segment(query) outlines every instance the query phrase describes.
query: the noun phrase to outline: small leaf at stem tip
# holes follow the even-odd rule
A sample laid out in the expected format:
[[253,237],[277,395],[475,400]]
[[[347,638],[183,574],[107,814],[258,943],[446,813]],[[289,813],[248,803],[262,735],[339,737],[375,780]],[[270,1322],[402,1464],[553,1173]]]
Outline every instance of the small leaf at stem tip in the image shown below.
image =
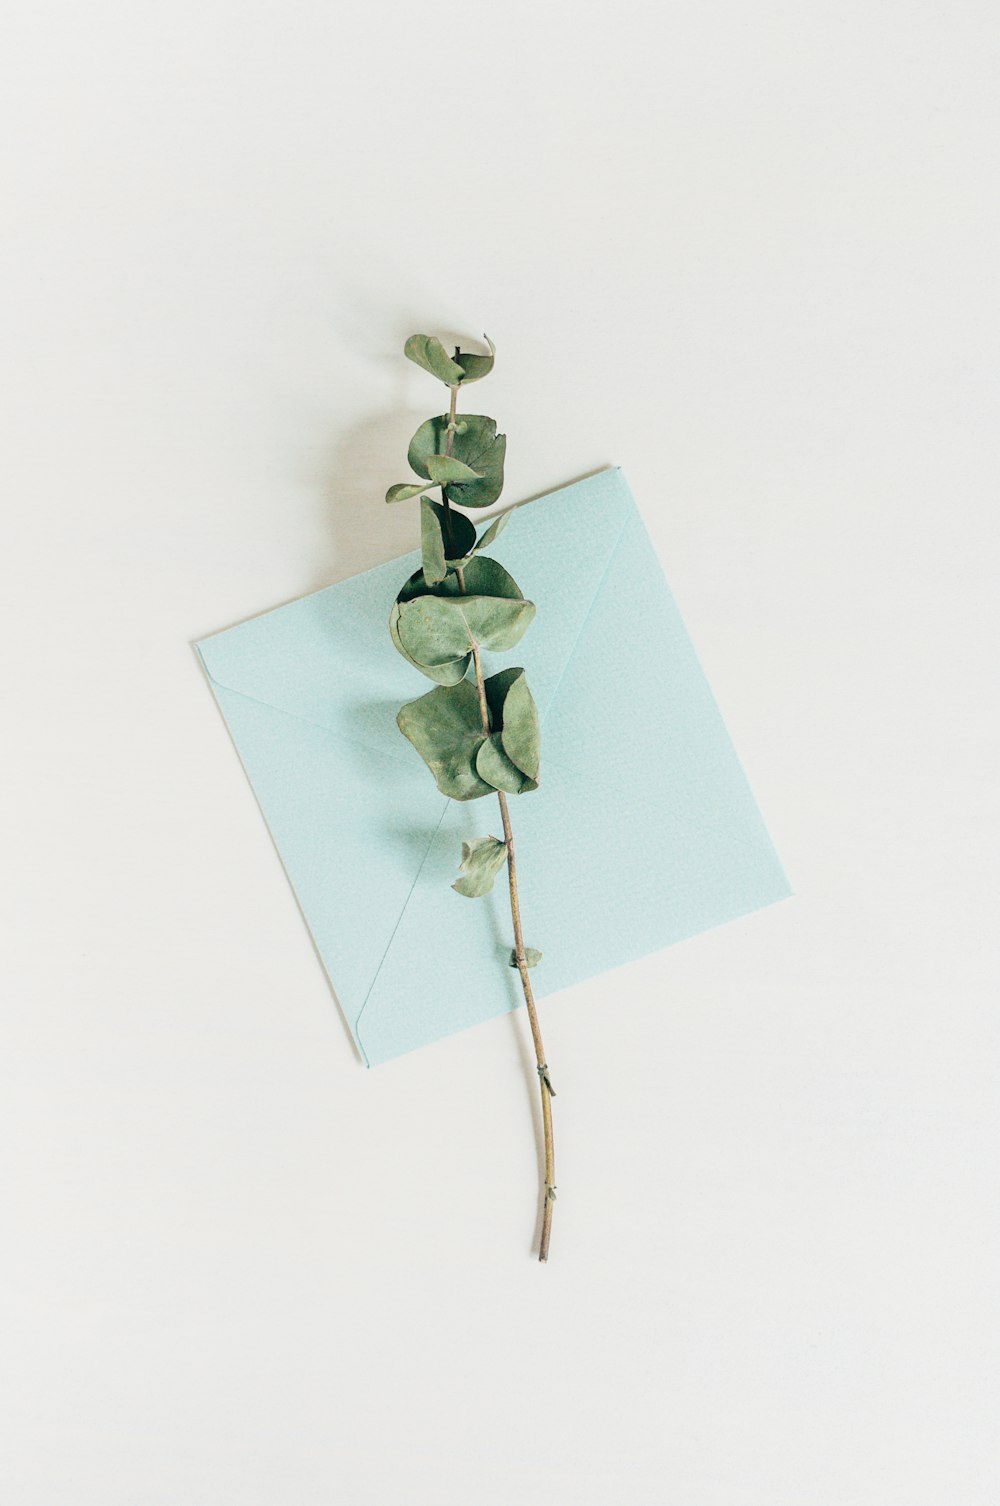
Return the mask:
[[438,454],[427,457],[426,468],[431,479],[437,486],[457,482],[468,482],[482,479],[482,474],[455,457],[442,454]]
[[449,357],[437,337],[419,334],[410,337],[405,343],[404,354],[415,363],[450,387],[456,386],[464,379],[464,370]]
[[456,363],[463,368],[464,375],[460,384],[464,385],[482,379],[492,371],[494,365],[496,346],[485,333],[483,337],[489,347],[490,354],[486,356],[461,352],[455,356]]
[[[536,966],[541,962],[543,954],[540,950],[529,947],[525,947],[525,960],[528,968]],[[509,965],[513,968],[518,968],[516,952],[513,948],[510,954]]]
[[488,836],[463,843],[460,872],[463,876],[453,883],[452,888],[462,895],[471,898],[482,897],[492,889],[496,876],[505,860],[507,851],[506,843],[492,836]]
[[421,494],[430,488],[428,484],[414,484],[395,484],[386,491],[385,502],[390,503],[405,500]]

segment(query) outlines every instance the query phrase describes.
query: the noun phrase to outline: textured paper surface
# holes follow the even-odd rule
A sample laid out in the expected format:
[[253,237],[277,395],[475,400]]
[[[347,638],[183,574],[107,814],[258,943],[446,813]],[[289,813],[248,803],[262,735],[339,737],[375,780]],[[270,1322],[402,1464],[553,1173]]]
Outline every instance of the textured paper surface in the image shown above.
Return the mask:
[[[484,657],[486,674],[513,662],[524,664],[542,717],[542,787],[535,793],[511,798],[526,943],[545,952],[532,977],[539,998],[788,896],[789,886],[620,468],[613,469],[540,498],[518,511],[490,553],[509,569],[539,614],[514,654]],[[462,839],[501,832],[496,800],[455,803],[440,796],[425,766],[394,725],[398,706],[432,688],[393,648],[387,630],[389,611],[402,582],[420,563],[416,552],[200,641],[198,651],[360,1053],[371,1066],[512,1009],[521,1003],[517,974],[507,966],[512,940],[506,885],[473,902],[453,892]],[[446,938],[449,955],[460,961],[444,985],[428,959]]]

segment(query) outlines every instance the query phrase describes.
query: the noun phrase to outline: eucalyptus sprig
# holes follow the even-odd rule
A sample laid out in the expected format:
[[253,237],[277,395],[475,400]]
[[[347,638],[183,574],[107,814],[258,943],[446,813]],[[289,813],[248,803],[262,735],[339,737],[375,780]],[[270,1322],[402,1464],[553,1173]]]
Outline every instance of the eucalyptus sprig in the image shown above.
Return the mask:
[[[418,479],[389,487],[387,503],[420,497],[421,568],[402,586],[390,615],[390,635],[401,655],[436,684],[430,692],[403,706],[396,718],[401,731],[422,756],[443,795],[463,802],[497,794],[504,837],[485,835],[462,844],[460,875],[451,887],[459,894],[474,899],[489,893],[501,868],[506,864],[514,940],[510,963],[519,973],[534,1045],[541,1098],[545,1160],[540,1261],[548,1259],[553,1207],[556,1195],[551,1101],[553,1094],[528,970],[541,960],[541,952],[523,944],[515,849],[507,797],[538,789],[540,757],[539,718],[523,668],[515,667],[484,676],[481,652],[513,650],[533,620],[536,611],[504,568],[484,553],[507,524],[509,513],[496,518],[481,535],[463,509],[481,509],[494,504],[502,492],[506,439],[489,416],[457,413],[458,390],[490,374],[496,349],[487,336],[488,354],[468,354],[457,348],[451,358],[437,337],[418,334],[406,341],[404,354],[450,389],[449,412],[423,422],[409,443],[408,462]],[[440,503],[427,495],[440,487]]]

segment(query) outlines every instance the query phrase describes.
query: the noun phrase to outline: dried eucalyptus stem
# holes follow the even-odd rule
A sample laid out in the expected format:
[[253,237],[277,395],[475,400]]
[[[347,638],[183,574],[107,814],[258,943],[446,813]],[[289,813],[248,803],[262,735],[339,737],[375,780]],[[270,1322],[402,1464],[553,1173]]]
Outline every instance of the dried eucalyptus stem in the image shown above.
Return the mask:
[[[495,792],[500,806],[504,840],[488,835],[463,844],[459,878],[452,887],[460,894],[473,899],[488,894],[501,867],[507,865],[514,944],[510,961],[520,975],[535,1051],[543,1120],[545,1171],[539,1261],[548,1259],[553,1205],[556,1197],[550,1080],[529,973],[542,954],[525,946],[521,920],[515,849],[507,795],[527,793],[538,788],[540,740],[537,710],[522,667],[484,676],[481,650],[506,650],[518,643],[536,613],[507,571],[481,552],[498,537],[510,515],[497,518],[480,537],[462,508],[484,508],[496,501],[502,489],[506,440],[490,417],[457,414],[458,388],[486,376],[493,367],[495,348],[488,338],[489,355],[463,354],[459,347],[451,359],[435,336],[416,335],[406,342],[404,354],[450,388],[449,413],[423,423],[409,444],[408,461],[422,481],[390,487],[387,502],[420,496],[422,567],[402,587],[392,611],[389,630],[396,647],[413,666],[436,682],[436,688],[402,708],[397,719],[400,729],[423,757],[443,794],[466,802]],[[441,487],[441,503],[430,502],[426,492]]]

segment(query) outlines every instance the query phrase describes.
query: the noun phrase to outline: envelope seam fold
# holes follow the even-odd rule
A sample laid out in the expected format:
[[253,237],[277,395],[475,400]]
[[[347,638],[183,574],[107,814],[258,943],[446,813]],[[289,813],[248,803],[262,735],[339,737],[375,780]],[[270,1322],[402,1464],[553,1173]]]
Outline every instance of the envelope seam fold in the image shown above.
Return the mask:
[[381,956],[354,1022],[354,1032],[356,1041],[365,1061],[366,1066],[371,1067],[371,1061],[361,1039],[360,1023],[398,930],[401,925],[411,899],[435,842],[441,826],[447,814],[451,800],[446,798],[444,807],[429,839],[425,851]]
[[202,663],[211,686],[222,690],[279,715],[315,728],[338,740],[362,749],[367,753],[375,753],[403,763],[409,760],[405,752],[397,753],[386,747],[378,746],[336,730],[313,719],[288,710],[238,689],[217,678],[202,658]]

